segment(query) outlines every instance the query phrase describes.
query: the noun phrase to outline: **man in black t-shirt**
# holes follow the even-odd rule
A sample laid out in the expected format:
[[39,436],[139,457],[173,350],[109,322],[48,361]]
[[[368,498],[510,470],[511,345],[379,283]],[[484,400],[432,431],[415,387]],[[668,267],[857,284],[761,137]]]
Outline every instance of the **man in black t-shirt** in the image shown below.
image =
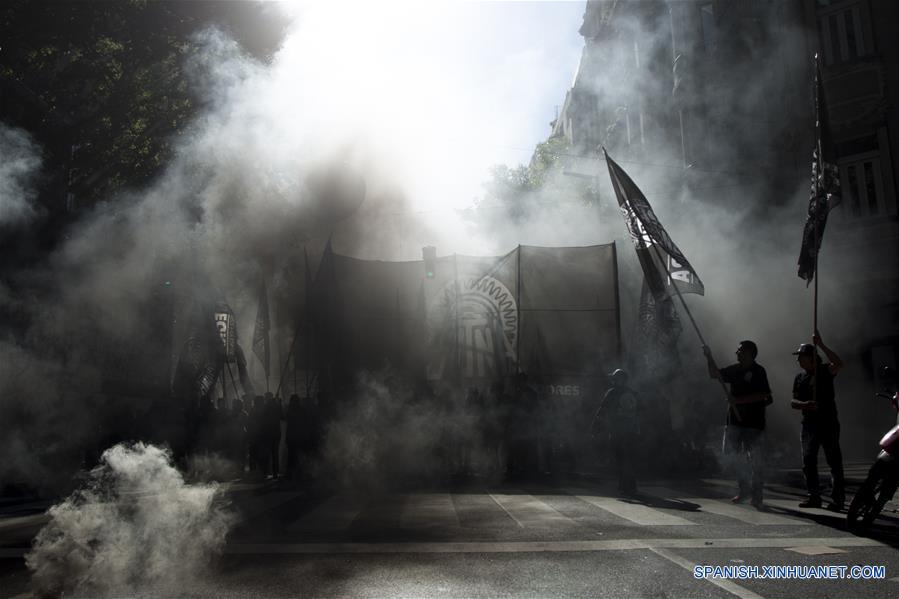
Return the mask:
[[[826,459],[832,475],[832,501],[826,508],[832,511],[841,511],[845,500],[842,458],[839,442],[840,425],[838,420],[833,380],[842,366],[842,360],[824,344],[817,331],[813,338],[814,344],[801,344],[793,355],[797,356],[802,371],[794,379],[792,407],[803,412],[801,435],[803,467],[809,497],[798,505],[803,508],[820,507],[821,503],[817,465],[819,449],[823,447]],[[815,349],[816,345],[820,347],[830,362],[825,365]]]
[[743,340],[736,351],[738,363],[718,369],[708,347],[704,347],[710,377],[730,384],[729,407],[723,442],[723,451],[726,464],[736,475],[739,488],[737,495],[732,498],[733,503],[741,503],[750,498],[752,505],[758,509],[763,509],[765,408],[773,401],[765,369],[755,361],[758,351],[756,344],[749,340]]

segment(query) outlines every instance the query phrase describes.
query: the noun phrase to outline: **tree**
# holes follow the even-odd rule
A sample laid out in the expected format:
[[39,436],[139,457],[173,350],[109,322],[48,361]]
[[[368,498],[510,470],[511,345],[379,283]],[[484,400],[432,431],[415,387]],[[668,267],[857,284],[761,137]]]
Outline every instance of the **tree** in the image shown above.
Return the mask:
[[2,120],[27,129],[44,148],[47,170],[66,170],[66,185],[82,206],[110,196],[124,187],[143,184],[156,175],[172,156],[173,140],[202,105],[192,93],[184,69],[185,59],[198,48],[195,33],[210,25],[225,29],[256,57],[265,60],[278,47],[286,23],[262,3],[146,1],[45,2],[25,0],[11,0],[0,7],[0,76],[31,99],[33,118],[1,113]]
[[536,203],[554,202],[561,204],[562,200],[577,201],[587,204],[592,204],[598,201],[597,182],[583,178],[578,179],[566,176],[563,169],[564,159],[570,151],[570,145],[563,135],[555,135],[537,144],[528,165],[521,165],[511,168],[506,165],[495,165],[490,171],[491,178],[484,184],[485,195],[480,204],[482,208],[487,206],[500,207],[505,216],[517,221],[521,221],[529,216]]

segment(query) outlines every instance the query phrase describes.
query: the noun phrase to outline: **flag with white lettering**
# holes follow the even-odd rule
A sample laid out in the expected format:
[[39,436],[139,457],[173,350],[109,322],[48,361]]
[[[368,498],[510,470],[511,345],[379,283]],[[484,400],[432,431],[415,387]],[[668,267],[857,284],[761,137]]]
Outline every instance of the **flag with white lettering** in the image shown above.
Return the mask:
[[798,265],[798,276],[806,280],[808,286],[814,278],[817,268],[817,258],[829,212],[841,202],[839,170],[835,162],[834,151],[827,116],[827,110],[821,76],[819,59],[816,54],[815,89],[816,144],[812,157],[812,174],[807,219],[804,227]]
[[605,157],[619,206],[632,239],[648,285],[653,294],[657,298],[669,297],[675,293],[674,285],[682,293],[704,294],[704,286],[693,268],[665,230],[654,213],[646,197],[624,170],[608,156],[604,149]]

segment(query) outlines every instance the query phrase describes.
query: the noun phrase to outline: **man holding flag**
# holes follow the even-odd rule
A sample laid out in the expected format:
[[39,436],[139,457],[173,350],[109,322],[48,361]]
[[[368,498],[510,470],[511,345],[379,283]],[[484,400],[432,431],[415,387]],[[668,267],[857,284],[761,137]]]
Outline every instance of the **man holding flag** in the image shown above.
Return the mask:
[[706,357],[710,377],[731,385],[731,404],[728,413],[723,442],[723,453],[729,468],[736,473],[739,491],[732,499],[733,503],[742,503],[751,497],[751,504],[758,509],[763,510],[765,408],[773,401],[766,370],[755,361],[758,354],[757,344],[750,340],[742,340],[736,351],[737,363],[719,369],[712,356],[710,348],[704,345],[703,350]]
[[[720,371],[715,365],[706,343],[682,295],[686,293],[704,294],[704,287],[692,266],[667,233],[657,218],[644,194],[618,164],[613,161],[604,150],[605,157],[616,196],[644,272],[646,283],[656,298],[660,300],[676,295],[699,338],[708,359],[710,375],[719,381],[729,405],[728,424],[742,427],[740,431],[732,431],[729,443],[726,431],[724,446],[755,459],[754,476],[747,477],[744,470],[740,472],[741,492],[734,499],[738,502],[745,500],[751,492],[754,507],[762,510],[761,435],[760,430],[764,428],[764,408],[771,400],[765,370],[755,362],[757,347],[750,341],[744,341],[737,352],[739,363]],[[733,395],[726,390],[725,381],[733,384]],[[760,402],[760,406],[736,408],[738,404],[755,404]]]
[[[834,397],[833,378],[843,365],[841,359],[822,343],[818,330],[818,255],[828,214],[841,200],[839,173],[829,126],[819,57],[815,54],[815,80],[814,85],[816,142],[812,157],[812,177],[807,220],[804,227],[799,260],[798,276],[810,284],[814,279],[813,314],[813,344],[802,344],[795,353],[803,370],[796,378],[793,391],[794,399],[791,406],[803,412],[802,435],[803,470],[806,478],[809,498],[799,504],[802,508],[819,507],[821,502],[818,486],[817,460],[819,447],[823,447],[833,478],[832,502],[826,507],[834,511],[842,510],[844,502],[844,481],[842,457],[839,445],[839,425]],[[820,346],[830,361],[827,365],[818,356],[816,346]]]

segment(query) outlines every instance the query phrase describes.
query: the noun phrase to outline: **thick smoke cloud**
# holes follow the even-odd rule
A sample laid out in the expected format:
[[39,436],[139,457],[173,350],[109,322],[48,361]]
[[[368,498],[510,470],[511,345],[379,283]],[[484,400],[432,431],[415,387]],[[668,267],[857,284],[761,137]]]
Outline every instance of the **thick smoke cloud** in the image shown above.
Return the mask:
[[[478,193],[471,181],[485,178],[475,167],[490,150],[479,134],[459,135],[480,110],[475,93],[468,89],[461,102],[453,85],[459,73],[429,68],[429,52],[412,53],[378,26],[396,17],[348,20],[333,13],[327,23],[312,13],[300,18],[269,65],[248,58],[234,41],[215,29],[198,33],[203,46],[186,64],[204,107],[178,141],[176,159],[149,189],[135,190],[84,213],[59,248],[41,267],[13,274],[16,285],[0,290],[2,307],[31,326],[0,346],[0,413],[14,416],[0,440],[0,454],[13,457],[0,466],[0,479],[46,483],[55,446],[78,463],[81,441],[95,437],[92,418],[101,372],[110,367],[109,356],[153,337],[156,324],[148,319],[147,300],[165,280],[181,302],[202,286],[234,307],[245,349],[252,333],[258,277],[270,279],[276,360],[281,363],[293,336],[294,318],[303,303],[303,247],[308,247],[313,268],[326,239],[333,234],[335,251],[367,258],[416,259],[422,245],[437,245],[440,253],[502,254],[518,244],[567,245],[619,242],[623,339],[633,337],[641,278],[602,163],[589,159],[551,173],[547,185],[530,196],[526,209],[513,219],[506,207],[481,201],[460,214],[456,210]],[[715,189],[709,189],[702,160],[683,173],[679,139],[652,138],[658,130],[647,122],[647,144],[635,164],[620,161],[650,198],[659,217],[706,282],[707,296],[687,298],[722,364],[739,339],[755,338],[776,390],[774,411],[790,431],[796,416],[785,408],[793,366],[788,350],[810,332],[799,313],[809,308],[810,296],[794,273],[805,200],[806,163],[766,164],[766,151],[785,139],[804,149],[811,141],[786,132],[807,129],[805,120],[772,107],[765,119],[729,137],[710,135],[706,155],[729,157],[715,175]],[[784,59],[804,60],[802,32],[791,30],[773,12],[770,21],[759,23],[769,54],[752,56],[733,74],[733,81],[753,81],[752,86],[731,86],[716,95],[720,112],[742,113],[791,86],[792,68],[759,70],[757,64],[787,64]],[[365,178],[366,194],[361,207],[324,201],[308,184],[309,175],[336,164]],[[680,414],[688,414],[692,399],[717,393],[704,374],[698,342],[685,327],[681,347],[684,358]],[[652,71],[624,79],[601,70],[591,85],[597,92],[668,99]],[[357,424],[340,421],[328,444],[331,463],[358,459]],[[671,35],[664,18],[652,26],[627,24],[649,53],[660,52]],[[586,204],[568,170],[596,177],[599,199]],[[5,176],[2,189],[17,189],[11,206],[28,206],[27,176]],[[429,30],[403,12],[396,22],[410,44]],[[34,172],[38,153],[16,137],[23,166],[17,173]],[[370,410],[385,392],[369,383],[360,397],[360,411]],[[510,124],[506,114],[491,124],[491,139]],[[399,55],[406,60],[393,73],[379,68]],[[347,50],[347,40],[358,42],[365,52]],[[839,313],[828,304],[825,315]],[[726,129],[727,120],[711,119]]]
[[[67,472],[101,450],[102,414],[111,406],[99,391],[105,374],[141,367],[164,370],[179,347],[159,348],[155,356],[120,362],[152,342],[171,324],[171,315],[157,306],[166,292],[179,304],[188,304],[198,292],[228,301],[236,313],[240,339],[246,349],[251,339],[259,277],[269,279],[273,326],[273,362],[282,363],[293,336],[294,320],[303,304],[304,247],[308,248],[313,269],[326,239],[333,234],[337,252],[388,259],[416,258],[422,245],[435,242],[446,251],[477,253],[487,248],[490,235],[471,235],[454,216],[431,211],[476,191],[486,148],[458,133],[477,110],[475,89],[451,86],[462,74],[428,67],[429,59],[453,57],[450,38],[422,36],[430,16],[404,10],[384,16],[379,7],[358,31],[347,33],[345,15],[316,5],[299,18],[270,64],[249,58],[235,41],[216,29],[196,33],[201,46],[185,64],[203,109],[176,141],[176,158],[149,188],[133,190],[81,212],[51,256],[38,265],[7,273],[9,285],[0,289],[1,308],[21,325],[0,346],[3,428],[13,432],[0,436],[0,452],[9,457],[0,467],[0,482],[66,489]],[[309,176],[336,168],[364,177],[366,192],[362,207],[316,192]],[[147,406],[123,406],[116,420],[136,429]],[[24,206],[33,194],[26,177],[16,175],[15,201]],[[487,116],[477,118],[493,140],[512,117],[499,124]],[[431,43],[420,55],[409,54],[401,41]],[[372,42],[362,55],[345,44],[354,37]],[[453,18],[464,24],[476,8],[463,6]],[[264,387],[256,360],[248,352],[257,388]],[[185,310],[176,310],[176,331],[184,329]],[[390,72],[379,68],[396,59],[400,62]],[[13,135],[21,151],[29,146]]]
[[470,405],[464,390],[447,387],[430,392],[412,388],[405,379],[389,370],[359,374],[354,396],[328,428],[318,469],[323,479],[335,481],[342,487],[371,492],[383,492],[395,485],[415,481],[427,484],[444,482],[449,476],[476,471],[496,478],[500,475],[497,449],[492,450],[484,443],[484,431],[490,429],[502,430],[498,412]]
[[[574,143],[543,187],[513,208],[484,200],[468,213],[476,237],[489,232],[493,247],[507,249],[517,244],[572,245],[617,241],[619,256],[624,353],[621,366],[629,367],[636,357],[641,274],[598,148],[604,144],[647,195],[658,217],[705,282],[706,296],[685,296],[720,366],[733,362],[738,341],[752,338],[760,347],[759,362],[767,368],[776,403],[768,410],[768,431],[773,453],[782,463],[797,465],[799,413],[789,408],[792,380],[799,367],[791,353],[800,342],[811,342],[812,292],[795,273],[807,202],[812,149],[811,60],[805,44],[809,34],[786,3],[750,6],[723,2],[718,49],[710,52],[702,48],[701,31],[691,3],[636,3],[619,5],[613,23],[623,34],[588,43],[576,89],[589,93],[609,128],[593,132],[586,126],[574,129]],[[822,248],[819,323],[824,339],[851,365],[842,374],[837,392],[844,424],[844,454],[867,456],[870,444],[864,423],[886,413],[855,401],[870,393],[859,361],[858,332],[852,314],[865,306],[845,288],[842,275],[861,258],[834,245],[843,216],[839,210],[832,215]],[[713,443],[723,425],[725,408],[717,383],[708,379],[700,342],[677,301],[682,326],[679,374],[660,392],[670,406],[675,428],[689,430]],[[686,141],[681,139],[677,122],[679,106],[684,106]],[[672,92],[672,59],[678,54],[678,92]],[[599,192],[591,204],[585,204],[583,189],[588,184]],[[655,18],[633,18],[647,7],[657,11]],[[582,147],[583,135],[592,134],[597,147]],[[627,140],[626,106],[630,110],[630,144]],[[672,52],[672,21],[678,32]],[[635,382],[639,387],[643,373],[633,372]],[[635,47],[642,66],[634,68]],[[646,114],[641,130],[638,113]]]
[[180,473],[172,466],[170,455],[157,447],[138,444],[133,446],[117,445],[103,453],[102,464],[91,472],[84,488],[49,510],[51,520],[36,537],[32,551],[25,558],[32,575],[33,590],[37,596],[85,596],[94,597],[180,594],[184,584],[201,577],[210,558],[222,549],[233,517],[222,502],[219,486],[186,484]]
[[38,173],[41,163],[40,151],[27,133],[19,129],[11,128],[0,122],[0,226],[12,224],[17,225],[29,220],[37,214],[37,209],[34,205],[35,193],[33,188],[34,178]]

